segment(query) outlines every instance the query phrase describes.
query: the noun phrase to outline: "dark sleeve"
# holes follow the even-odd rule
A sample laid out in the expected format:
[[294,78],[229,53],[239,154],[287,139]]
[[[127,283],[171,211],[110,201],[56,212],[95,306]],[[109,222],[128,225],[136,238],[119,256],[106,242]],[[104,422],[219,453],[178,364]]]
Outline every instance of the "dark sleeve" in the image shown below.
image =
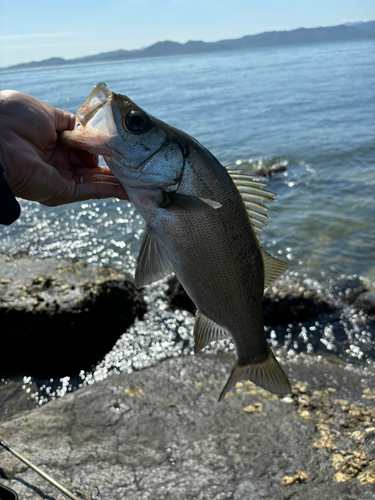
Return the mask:
[[19,204],[10,188],[5,179],[3,175],[4,168],[0,164],[0,225],[9,225],[13,223],[20,215],[21,210]]

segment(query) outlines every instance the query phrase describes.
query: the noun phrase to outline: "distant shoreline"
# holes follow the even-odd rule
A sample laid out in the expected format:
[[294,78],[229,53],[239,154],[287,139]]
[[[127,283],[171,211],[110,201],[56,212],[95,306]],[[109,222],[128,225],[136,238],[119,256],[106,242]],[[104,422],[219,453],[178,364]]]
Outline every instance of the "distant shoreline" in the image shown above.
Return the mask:
[[158,42],[141,50],[120,50],[72,59],[65,59],[55,57],[40,61],[34,61],[0,68],[0,72],[17,71],[93,64],[117,62],[128,60],[145,59],[161,57],[211,53],[224,52],[238,50],[246,50],[269,47],[344,42],[375,39],[375,21],[362,22],[362,23],[321,28],[299,29],[288,31],[275,31],[245,36],[239,39],[222,40],[217,42],[189,41],[183,44],[171,41]]

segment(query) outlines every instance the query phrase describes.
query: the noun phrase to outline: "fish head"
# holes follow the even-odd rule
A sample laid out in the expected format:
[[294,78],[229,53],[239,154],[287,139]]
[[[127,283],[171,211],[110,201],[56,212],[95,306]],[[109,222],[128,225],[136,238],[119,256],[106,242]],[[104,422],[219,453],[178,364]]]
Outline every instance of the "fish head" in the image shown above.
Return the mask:
[[181,149],[168,129],[176,129],[153,117],[137,105],[127,96],[110,91],[104,83],[99,83],[93,89],[84,103],[78,110],[76,114],[76,122],[74,130],[61,133],[60,138],[65,144],[97,154],[103,155],[109,167],[113,173],[124,185],[133,186],[149,186],[160,185],[167,186],[173,184],[181,175],[184,164]]

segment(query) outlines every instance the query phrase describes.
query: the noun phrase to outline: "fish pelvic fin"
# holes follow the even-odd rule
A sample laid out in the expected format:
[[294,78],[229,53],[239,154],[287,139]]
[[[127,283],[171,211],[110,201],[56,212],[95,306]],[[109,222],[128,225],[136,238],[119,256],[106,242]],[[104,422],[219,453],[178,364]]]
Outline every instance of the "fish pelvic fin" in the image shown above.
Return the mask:
[[237,360],[228,380],[219,397],[219,402],[223,399],[229,390],[239,381],[245,379],[250,380],[257,385],[273,393],[285,395],[291,392],[291,385],[286,375],[276,359],[271,349],[267,345],[268,351],[265,357],[260,361],[241,366]]

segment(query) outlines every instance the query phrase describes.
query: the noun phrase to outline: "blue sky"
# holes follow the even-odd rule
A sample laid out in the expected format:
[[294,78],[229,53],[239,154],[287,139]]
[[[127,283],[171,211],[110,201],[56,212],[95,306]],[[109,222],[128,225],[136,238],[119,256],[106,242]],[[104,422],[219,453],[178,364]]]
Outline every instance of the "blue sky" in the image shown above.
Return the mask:
[[191,40],[214,41],[274,30],[289,30],[301,27],[331,26],[354,21],[375,19],[375,0],[183,0],[65,0],[61,2],[50,0],[0,0],[0,67],[54,57],[71,58],[119,49],[135,49],[148,46],[158,41],[169,40],[184,42]]

